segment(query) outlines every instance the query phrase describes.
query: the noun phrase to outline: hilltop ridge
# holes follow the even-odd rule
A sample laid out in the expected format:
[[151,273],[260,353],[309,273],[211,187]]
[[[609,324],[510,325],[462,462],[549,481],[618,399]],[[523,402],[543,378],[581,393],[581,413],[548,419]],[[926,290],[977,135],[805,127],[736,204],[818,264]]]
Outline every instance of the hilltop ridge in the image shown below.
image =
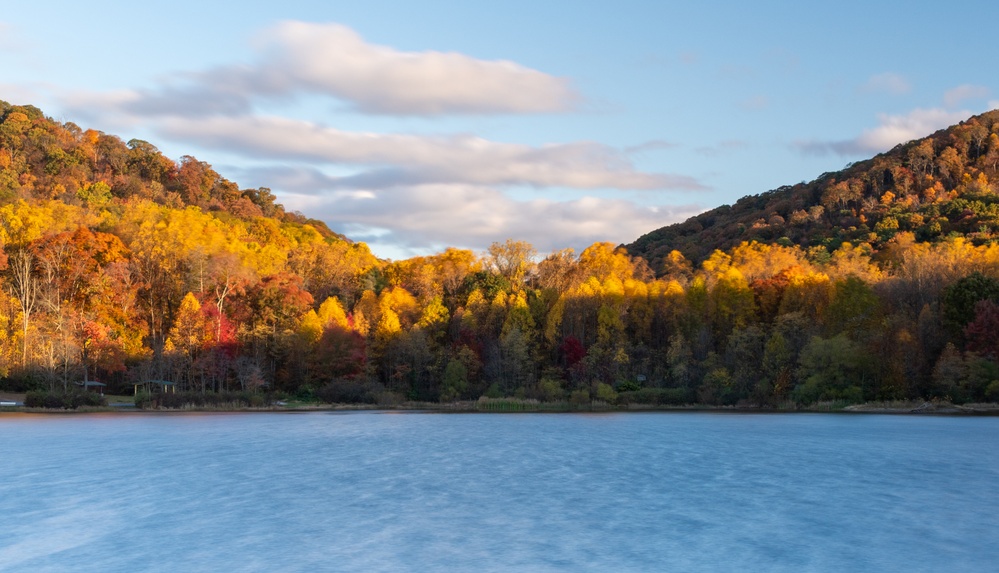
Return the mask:
[[840,171],[824,173],[811,182],[789,185],[759,194],[745,196],[732,205],[722,205],[681,222],[650,231],[626,246],[628,253],[645,258],[662,275],[667,255],[675,249],[697,265],[715,250],[726,251],[744,242],[796,245],[804,249],[819,247],[832,251],[844,242],[869,245],[876,253],[900,233],[911,232],[917,241],[933,243],[958,234],[978,244],[999,238],[999,109],[976,116],[926,137],[902,144],[874,157],[848,165]]

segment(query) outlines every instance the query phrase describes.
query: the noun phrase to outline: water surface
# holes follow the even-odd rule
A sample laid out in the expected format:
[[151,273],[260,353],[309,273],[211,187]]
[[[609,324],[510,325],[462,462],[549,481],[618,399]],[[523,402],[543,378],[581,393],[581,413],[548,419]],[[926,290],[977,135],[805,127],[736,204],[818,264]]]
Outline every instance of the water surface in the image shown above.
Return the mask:
[[674,413],[489,415],[368,412],[328,413],[0,416],[0,572],[397,571],[767,571],[786,572],[899,571],[994,571],[999,559],[999,418]]

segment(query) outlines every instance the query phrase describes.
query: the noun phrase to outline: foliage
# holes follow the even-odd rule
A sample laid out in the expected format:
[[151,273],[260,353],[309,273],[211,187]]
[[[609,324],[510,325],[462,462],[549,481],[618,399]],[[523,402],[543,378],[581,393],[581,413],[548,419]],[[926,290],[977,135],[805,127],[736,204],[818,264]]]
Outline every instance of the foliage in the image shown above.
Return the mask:
[[83,407],[99,407],[108,405],[105,397],[99,394],[88,392],[62,392],[30,391],[25,395],[24,406],[30,408],[65,409],[77,409]]
[[922,241],[943,242],[954,232],[979,244],[999,238],[999,195],[995,186],[999,179],[999,111],[990,111],[923,139],[906,143],[866,161],[854,162],[841,171],[823,174],[814,181],[785,186],[757,195],[745,196],[732,205],[723,205],[679,223],[648,232],[626,248],[630,255],[643,257],[664,277],[676,267],[673,261],[686,260],[699,264],[716,251],[728,251],[743,243],[759,242],[773,246],[781,242],[805,248],[835,245],[848,241],[856,245],[868,243],[878,252],[902,233],[912,233]]
[[354,379],[337,379],[316,390],[315,396],[320,402],[335,404],[378,404],[378,395],[384,389],[375,384]]
[[363,243],[352,243],[317,221],[285,211],[268,188],[242,189],[193,156],[170,161],[149,142],[131,141],[47,119],[37,108],[0,103],[0,374],[7,389],[45,389],[30,400],[53,403],[78,380],[100,379],[115,393],[129,391],[135,381],[170,381],[179,393],[137,395],[140,407],[259,407],[275,394],[332,403],[395,404],[408,400],[451,402],[487,398],[476,407],[489,410],[578,409],[617,406],[840,404],[865,400],[945,397],[958,401],[990,400],[999,396],[999,243],[999,112],[992,112],[813,181],[749,197],[644,236],[626,249],[598,241],[578,254],[569,248],[539,258],[533,246],[513,239],[493,244],[483,257],[461,248],[395,262],[378,261]]
[[143,409],[191,409],[189,408],[228,410],[254,407],[258,408],[266,406],[268,402],[263,395],[246,392],[226,392],[212,393],[190,392],[144,394],[137,396],[135,401],[136,407]]

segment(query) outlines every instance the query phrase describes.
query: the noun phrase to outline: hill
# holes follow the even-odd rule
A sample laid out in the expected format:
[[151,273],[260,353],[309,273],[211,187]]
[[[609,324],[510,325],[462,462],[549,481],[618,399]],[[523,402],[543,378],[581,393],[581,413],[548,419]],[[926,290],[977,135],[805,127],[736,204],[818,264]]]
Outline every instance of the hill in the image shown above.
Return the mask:
[[995,111],[814,181],[749,198],[643,237],[628,251],[598,242],[578,254],[567,248],[537,261],[532,245],[514,240],[493,244],[484,257],[460,248],[395,262],[377,260],[363,243],[352,243],[302,214],[286,212],[267,188],[242,189],[190,155],[173,162],[149,144],[53,121],[36,108],[0,103],[0,391],[33,390],[32,404],[86,404],[75,384],[98,379],[116,394],[144,388],[139,403],[177,406],[293,399],[392,405],[409,400],[437,402],[476,400],[485,409],[628,407],[695,404],[823,408],[873,400],[999,401],[999,244],[994,240],[999,123]]
[[90,129],[84,130],[72,123],[59,123],[47,117],[35,106],[15,106],[0,100],[0,203],[18,198],[24,200],[55,200],[70,204],[83,204],[97,200],[143,198],[174,209],[192,206],[210,212],[219,212],[244,220],[265,216],[284,222],[308,224],[326,238],[334,236],[325,223],[296,213],[286,212],[268,188],[240,189],[237,184],[222,177],[208,164],[188,155],[182,157],[179,163],[167,158],[151,143],[136,138],[124,143],[119,137]]
[[917,241],[934,243],[958,235],[980,245],[999,236],[999,109],[975,117],[919,140],[911,141],[867,160],[852,164],[840,171],[823,174],[813,181],[779,188],[762,194],[743,197],[733,205],[723,205],[682,222],[647,233],[625,248],[633,255],[643,257],[662,275],[669,253],[675,249],[697,265],[716,250],[726,251],[742,243],[751,241],[833,250],[844,242],[869,245],[875,253],[884,249],[899,233],[910,232]]

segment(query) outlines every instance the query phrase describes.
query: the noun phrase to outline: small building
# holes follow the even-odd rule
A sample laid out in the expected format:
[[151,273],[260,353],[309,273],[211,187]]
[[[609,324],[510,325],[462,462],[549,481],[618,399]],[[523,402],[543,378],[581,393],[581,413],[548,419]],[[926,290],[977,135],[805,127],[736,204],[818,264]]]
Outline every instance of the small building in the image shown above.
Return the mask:
[[136,382],[134,385],[134,392],[137,396],[140,392],[151,393],[175,393],[176,389],[176,383],[164,380],[145,380],[147,381]]
[[76,381],[75,385],[79,387],[86,392],[96,392],[103,396],[106,384],[97,381],[91,380],[84,381]]

